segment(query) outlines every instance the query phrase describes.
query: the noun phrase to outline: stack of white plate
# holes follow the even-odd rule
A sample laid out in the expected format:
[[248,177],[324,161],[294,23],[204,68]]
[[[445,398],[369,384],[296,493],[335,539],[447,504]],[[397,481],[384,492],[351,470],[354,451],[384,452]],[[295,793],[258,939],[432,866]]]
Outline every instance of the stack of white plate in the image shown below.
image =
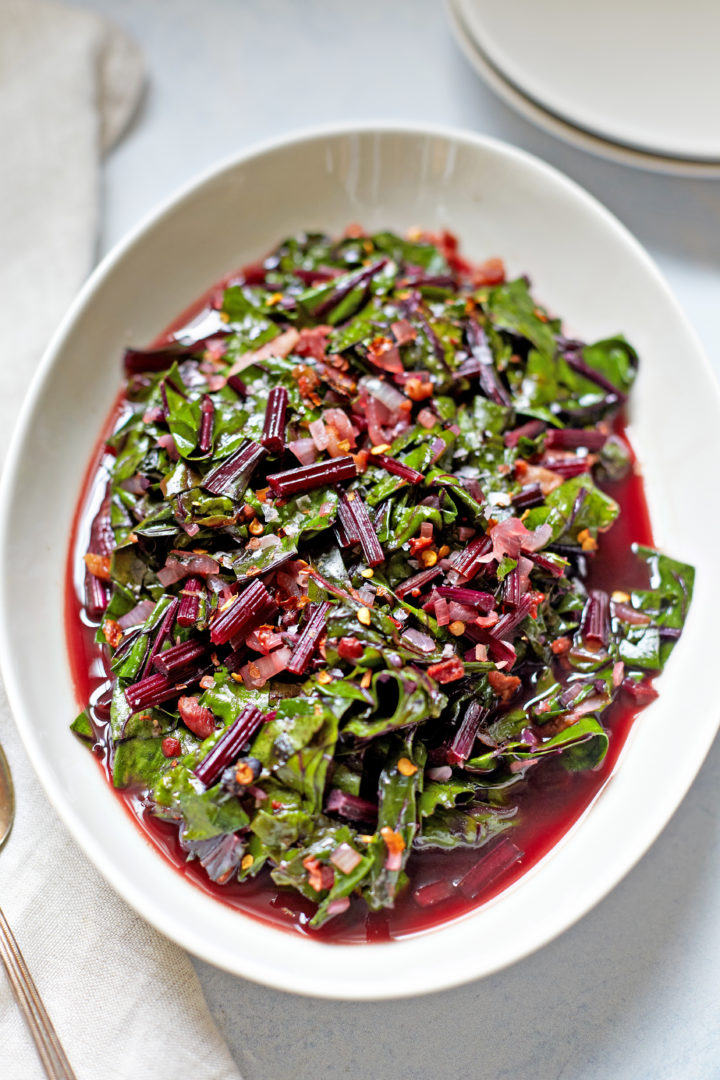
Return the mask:
[[525,0],[446,0],[452,28],[466,57],[495,92],[524,116],[561,139],[596,154],[624,164],[670,174],[720,179],[720,66],[717,56],[720,39],[720,0]]

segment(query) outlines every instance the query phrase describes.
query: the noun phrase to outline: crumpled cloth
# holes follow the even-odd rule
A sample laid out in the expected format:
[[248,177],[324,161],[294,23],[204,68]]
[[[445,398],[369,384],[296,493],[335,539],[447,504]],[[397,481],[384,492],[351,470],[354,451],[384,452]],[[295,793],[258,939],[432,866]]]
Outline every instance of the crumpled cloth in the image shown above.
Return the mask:
[[[123,134],[139,103],[144,79],[143,61],[132,39],[97,15],[42,0],[0,0],[0,463],[4,459],[13,423],[32,375],[53,330],[93,264],[99,211],[99,179],[102,154]],[[140,919],[109,887],[78,848],[48,802],[22,748],[4,694],[0,688],[0,737],[12,769],[17,797],[17,815],[13,831],[0,856],[0,901],[79,1080],[240,1080],[235,1065],[209,1013],[188,955]],[[0,967],[0,1076],[5,1080],[30,1080],[44,1076],[35,1048]]]

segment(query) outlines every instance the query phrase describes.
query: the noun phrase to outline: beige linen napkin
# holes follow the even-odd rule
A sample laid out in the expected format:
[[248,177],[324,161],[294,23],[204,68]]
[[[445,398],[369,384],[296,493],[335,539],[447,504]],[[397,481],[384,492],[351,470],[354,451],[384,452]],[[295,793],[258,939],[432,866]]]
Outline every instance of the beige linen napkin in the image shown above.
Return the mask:
[[[0,0],[0,460],[4,458],[11,427],[31,376],[52,331],[92,265],[98,215],[98,180],[101,153],[119,137],[137,105],[143,82],[142,61],[132,40],[97,16],[40,0]],[[48,803],[22,749],[4,695],[0,689],[0,735],[15,777],[18,810],[14,830],[0,857],[0,903],[18,939],[79,1080],[239,1080],[233,1061],[213,1022],[188,956],[144,923],[107,886],[74,843]],[[0,967],[0,1076],[5,1080],[32,1080],[44,1073]]]

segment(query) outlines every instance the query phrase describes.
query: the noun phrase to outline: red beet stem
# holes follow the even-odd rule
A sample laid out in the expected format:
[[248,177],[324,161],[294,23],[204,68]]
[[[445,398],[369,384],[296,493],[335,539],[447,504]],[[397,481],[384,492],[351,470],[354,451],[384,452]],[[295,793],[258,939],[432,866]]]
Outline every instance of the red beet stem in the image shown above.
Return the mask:
[[329,794],[325,806],[326,811],[335,813],[348,820],[369,823],[373,822],[377,819],[378,809],[378,804],[350,794],[337,789],[332,789]]
[[495,608],[495,597],[490,593],[466,588],[451,586],[437,586],[437,592],[442,597],[467,606],[476,608],[487,613]]
[[480,559],[488,554],[492,549],[492,539],[486,534],[473,540],[467,547],[453,567],[455,571],[463,577],[469,579],[475,576],[481,564]]
[[593,590],[589,594],[582,618],[582,637],[587,644],[605,648],[608,644],[609,632],[609,596],[604,590]]
[[303,674],[319,640],[325,628],[327,613],[331,605],[327,601],[314,606],[312,612],[307,620],[293,651],[286,669],[293,674],[299,675]]
[[271,453],[281,453],[285,446],[285,436],[287,417],[287,409],[289,398],[287,388],[280,386],[272,388],[268,396],[261,443]]
[[281,496],[292,495],[342,481],[354,478],[357,474],[356,466],[352,457],[348,455],[304,466],[278,473],[269,475],[267,479],[274,491]]
[[206,643],[195,640],[178,644],[156,655],[153,661],[153,665],[160,674],[176,683],[181,682],[183,674],[195,665],[209,651]]
[[211,450],[213,441],[213,433],[215,409],[212,400],[208,395],[204,395],[202,400],[201,409],[201,422],[198,443],[198,448],[201,453],[207,453]]
[[262,582],[257,579],[240,593],[230,606],[215,617],[210,629],[210,636],[213,644],[223,644],[241,635],[245,636],[262,623],[275,609],[276,605]]
[[359,542],[362,548],[365,559],[369,566],[373,567],[378,565],[384,561],[385,556],[370,518],[365,504],[358,492],[346,493],[343,489],[339,489],[339,499],[338,514],[343,531],[350,543]]
[[201,579],[193,576],[185,582],[181,595],[177,618],[178,625],[185,627],[194,626],[198,619],[200,604],[204,591]]
[[421,589],[433,580],[438,576],[443,573],[443,568],[437,563],[435,566],[422,571],[412,576],[397,586],[395,591],[398,598],[403,598],[417,589]]
[[560,449],[574,449],[582,447],[592,450],[601,450],[607,440],[607,435],[597,430],[565,428],[566,429],[550,429],[545,436],[545,448]]
[[237,451],[206,475],[202,483],[204,489],[215,495],[232,497],[237,494],[237,490],[244,482],[245,486],[255,468],[266,454],[265,448],[256,443],[251,441]]
[[385,454],[372,454],[369,461],[378,465],[388,472],[405,480],[412,484],[419,484],[423,482],[424,478],[423,474],[417,470]]
[[179,598],[173,598],[166,611],[159,628],[145,664],[143,675],[147,676],[152,669],[155,656],[160,652],[165,642],[171,633],[179,606]]
[[159,705],[180,693],[174,682],[169,680],[165,676],[158,673],[145,677],[125,691],[125,696],[128,703],[133,712]]
[[508,837],[503,837],[491,847],[465,875],[458,885],[467,898],[473,899],[485,888],[489,886],[505,871],[522,858],[524,852],[519,848]]
[[194,774],[206,787],[211,785],[220,773],[237,758],[245,745],[262,723],[263,715],[255,705],[250,704],[246,706],[233,723],[227,728],[207,755],[194,770]]

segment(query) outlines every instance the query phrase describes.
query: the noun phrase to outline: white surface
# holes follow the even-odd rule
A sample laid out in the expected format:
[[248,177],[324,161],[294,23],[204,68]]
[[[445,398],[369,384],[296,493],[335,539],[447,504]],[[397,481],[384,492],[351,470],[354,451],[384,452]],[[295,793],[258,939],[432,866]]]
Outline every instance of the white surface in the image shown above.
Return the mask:
[[[11,150],[0,156],[0,331],[0,462],[31,376],[52,332],[91,268],[99,208],[98,182],[103,148],[115,142],[138,104],[143,84],[143,61],[131,38],[100,16],[39,0],[2,0],[0,7],[0,145]],[[12,769],[17,798],[17,814],[10,839],[0,855],[0,900],[78,1078],[120,1080],[132,1075],[148,1080],[181,1080],[190,1073],[198,1080],[239,1080],[235,1066],[211,1018],[188,956],[136,915],[110,888],[75,844],[45,796],[29,763],[0,685],[0,737]],[[0,973],[0,1073],[4,1080],[31,1080],[41,1067],[32,1040],[5,978]],[[185,1018],[180,1032],[174,1028],[180,1010]],[[197,1044],[204,1046],[202,1060],[196,1059]],[[153,1061],[147,1061],[147,1045],[153,1046]],[[37,530],[43,548],[51,542]]]
[[523,116],[550,134],[580,149],[621,164],[653,172],[699,179],[720,179],[720,162],[701,162],[667,156],[656,155],[607,140],[569,123],[557,115],[541,107],[536,101],[520,91],[514,83],[508,81],[482,50],[462,19],[462,0],[446,0],[448,22],[464,55],[479,74],[502,100],[517,110]]
[[[422,999],[378,1005],[327,1003],[275,993],[197,962],[208,999],[249,1080],[329,1080],[341,1073],[356,1080],[472,1080],[479,1075],[492,1080],[608,1080],[712,1080],[718,1076],[718,958],[720,954],[720,861],[718,851],[720,748],[716,746],[683,806],[640,866],[593,912],[550,947],[505,972],[462,989]],[[552,161],[597,194],[652,249],[717,363],[720,334],[716,325],[720,238],[720,185],[634,173],[562,145],[519,118],[480,83],[451,42],[439,0],[365,0],[364,4],[249,0],[173,0],[93,0],[88,6],[111,13],[134,30],[146,51],[155,79],[139,126],[111,160],[106,175],[105,250],[178,183],[233,148],[306,122],[381,115],[450,122],[506,137]],[[371,53],[375,61],[372,76],[362,76]]]
[[546,108],[574,124],[618,142],[657,153],[720,161],[720,129],[717,123],[717,109],[720,98],[720,68],[717,63],[717,47],[720,36],[720,7],[715,0],[598,0],[506,0],[459,0],[460,9],[476,41],[508,79]]
[[[706,476],[699,469],[687,474],[688,457],[720,458],[720,396],[700,346],[652,262],[622,226],[590,196],[539,160],[482,136],[388,126],[327,130],[265,144],[218,168],[169,202],[98,267],[74,303],[45,356],[19,419],[0,490],[0,652],[6,688],[23,741],[47,793],[77,840],[108,880],[148,921],[203,959],[276,987],[332,998],[378,999],[442,989],[497,970],[535,950],[568,927],[608,892],[647,850],[685,794],[713,740],[720,719],[714,686],[703,677],[715,661],[714,623],[720,606],[720,583],[706,535],[720,535],[720,504],[709,503],[702,532],[693,524],[694,508],[705,498]],[[299,230],[323,227],[336,236],[354,218],[374,232],[390,223],[401,232],[416,222],[461,236],[472,261],[502,250],[511,277],[530,269],[538,296],[592,341],[622,329],[645,359],[630,412],[632,438],[643,469],[656,542],[696,568],[695,595],[680,643],[660,681],[661,697],[636,721],[615,772],[580,822],[547,856],[500,896],[450,925],[374,948],[327,945],[247,919],[186,881],[150,846],[112,793],[90,755],[55,719],[75,712],[63,616],[66,555],[36,524],[45,516],[61,536],[70,535],[74,502],[117,378],[116,361],[125,343],[149,341],[210,284]],[[658,421],[674,409],[677,357],[682,355],[684,385],[695,407],[678,412],[671,441]],[[38,657],[28,645],[36,632],[36,607],[51,596],[43,627],[43,681],[34,678]],[[677,715],[685,710],[692,718],[685,740],[676,741]],[[45,708],[49,687],[56,710]],[[581,276],[576,268],[591,253]]]

